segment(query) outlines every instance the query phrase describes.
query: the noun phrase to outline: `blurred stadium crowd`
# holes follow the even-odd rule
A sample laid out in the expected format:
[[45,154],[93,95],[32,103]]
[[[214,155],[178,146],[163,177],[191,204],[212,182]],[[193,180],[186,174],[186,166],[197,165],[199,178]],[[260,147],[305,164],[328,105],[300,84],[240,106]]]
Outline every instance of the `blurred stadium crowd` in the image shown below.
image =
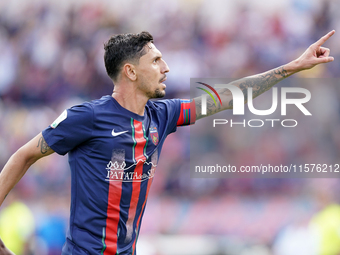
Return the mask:
[[[319,78],[338,78],[340,70],[340,2],[333,0],[287,0],[273,1],[173,0],[75,1],[6,0],[0,2],[0,166],[2,168],[12,153],[51,123],[66,108],[78,103],[112,93],[112,83],[106,75],[103,60],[103,44],[113,34],[146,30],[153,34],[156,45],[170,68],[167,83],[167,98],[189,98],[190,77],[217,77],[238,78],[262,72],[290,61],[302,53],[305,48],[331,29],[338,31],[327,44],[336,62],[303,73],[300,77]],[[165,142],[141,229],[140,254],[272,254],[276,255],[311,254],[335,255],[340,253],[339,243],[340,215],[336,195],[339,191],[339,180],[332,179],[190,179],[189,167],[190,127],[181,128]],[[59,254],[63,243],[69,214],[70,175],[66,157],[52,155],[36,163],[10,194],[0,210],[0,236],[18,254]],[[310,91],[330,104],[315,109],[317,120],[314,127],[301,123],[301,132],[291,137],[278,137],[267,129],[256,130],[257,140],[253,141],[226,134],[218,139],[223,142],[222,148],[232,161],[253,163],[256,157],[270,158],[274,164],[300,157],[307,161],[315,155],[323,156],[327,162],[339,163],[340,140],[337,134],[340,129],[340,87],[313,87]],[[208,246],[195,253],[185,240],[181,252],[171,251],[175,246],[159,248],[155,242],[162,235],[197,236],[203,239],[214,236],[214,249]],[[315,135],[316,139],[303,139],[305,131]],[[252,151],[256,142],[261,153]]]

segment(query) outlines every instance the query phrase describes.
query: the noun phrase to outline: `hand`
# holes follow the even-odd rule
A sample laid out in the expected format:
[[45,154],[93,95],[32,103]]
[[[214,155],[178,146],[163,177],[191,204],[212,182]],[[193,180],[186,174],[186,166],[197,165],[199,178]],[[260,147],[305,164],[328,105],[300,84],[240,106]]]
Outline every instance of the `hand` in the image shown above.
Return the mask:
[[0,255],[16,255],[8,249],[7,248],[4,244],[2,240],[1,239],[0,237]]
[[319,64],[324,63],[332,62],[334,59],[333,57],[329,56],[330,52],[330,49],[321,46],[335,33],[335,30],[333,30],[327,34],[319,39],[318,41],[311,45],[309,47],[299,58],[295,60],[297,67],[298,71],[307,70],[305,69],[310,69]]

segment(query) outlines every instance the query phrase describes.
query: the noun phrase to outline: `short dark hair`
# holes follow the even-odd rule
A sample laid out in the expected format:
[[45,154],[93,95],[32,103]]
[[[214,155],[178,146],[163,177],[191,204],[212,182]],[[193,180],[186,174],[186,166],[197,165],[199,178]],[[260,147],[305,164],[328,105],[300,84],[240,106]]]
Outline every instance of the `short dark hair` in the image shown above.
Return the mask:
[[153,41],[153,36],[148,32],[144,31],[136,34],[128,33],[130,34],[123,34],[113,35],[104,45],[105,52],[104,56],[104,60],[107,73],[111,79],[116,80],[123,65],[128,61],[136,62],[139,63],[140,57],[147,53],[146,52],[144,46],[148,43]]

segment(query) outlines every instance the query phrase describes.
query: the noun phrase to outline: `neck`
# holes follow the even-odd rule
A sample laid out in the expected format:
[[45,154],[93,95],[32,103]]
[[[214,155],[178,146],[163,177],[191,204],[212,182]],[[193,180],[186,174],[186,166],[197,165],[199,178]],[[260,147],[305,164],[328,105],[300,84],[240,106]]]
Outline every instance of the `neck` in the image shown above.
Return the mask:
[[144,96],[139,95],[136,93],[130,93],[122,92],[119,90],[115,90],[112,94],[112,96],[121,106],[130,111],[136,114],[143,116],[144,112],[145,106],[148,100],[149,99]]

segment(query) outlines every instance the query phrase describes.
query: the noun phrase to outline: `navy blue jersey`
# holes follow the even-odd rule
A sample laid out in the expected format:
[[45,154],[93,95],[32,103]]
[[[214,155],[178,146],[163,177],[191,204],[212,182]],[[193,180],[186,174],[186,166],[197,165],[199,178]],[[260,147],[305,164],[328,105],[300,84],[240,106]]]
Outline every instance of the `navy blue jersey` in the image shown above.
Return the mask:
[[62,254],[111,254],[135,254],[136,243],[149,191],[154,175],[161,149],[167,135],[175,131],[177,125],[185,125],[194,122],[195,112],[189,107],[194,105],[187,100],[175,99],[171,100],[149,101],[145,107],[144,116],[137,115],[120,106],[112,96],[105,96],[100,99],[78,105],[64,111],[60,117],[49,127],[42,132],[47,144],[57,153],[63,155],[68,153],[72,179],[71,190],[71,201],[70,224]]

